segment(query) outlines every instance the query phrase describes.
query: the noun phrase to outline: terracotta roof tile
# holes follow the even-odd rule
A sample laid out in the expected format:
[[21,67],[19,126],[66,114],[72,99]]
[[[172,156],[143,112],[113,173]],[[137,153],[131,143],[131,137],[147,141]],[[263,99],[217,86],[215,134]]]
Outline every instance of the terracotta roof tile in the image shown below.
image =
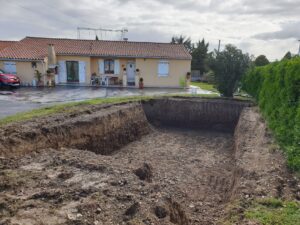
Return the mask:
[[47,48],[48,44],[53,44],[57,55],[69,55],[92,56],[115,57],[149,58],[174,59],[191,59],[191,56],[183,45],[164,43],[143,42],[111,41],[82,40],[74,39],[44,38],[32,37],[27,37],[22,40],[4,49],[0,50],[0,58],[14,59],[41,60],[47,56]]
[[16,43],[16,41],[4,41],[0,40],[0,51],[3,49]]

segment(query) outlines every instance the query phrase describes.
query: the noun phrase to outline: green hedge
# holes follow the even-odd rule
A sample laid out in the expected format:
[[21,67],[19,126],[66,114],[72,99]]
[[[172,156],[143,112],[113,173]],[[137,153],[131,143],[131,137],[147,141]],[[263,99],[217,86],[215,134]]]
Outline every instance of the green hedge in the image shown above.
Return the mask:
[[243,89],[256,99],[262,112],[279,143],[285,151],[288,159],[288,163],[291,169],[300,171],[300,57],[273,63],[263,67],[256,67],[251,69],[245,76],[243,80]]

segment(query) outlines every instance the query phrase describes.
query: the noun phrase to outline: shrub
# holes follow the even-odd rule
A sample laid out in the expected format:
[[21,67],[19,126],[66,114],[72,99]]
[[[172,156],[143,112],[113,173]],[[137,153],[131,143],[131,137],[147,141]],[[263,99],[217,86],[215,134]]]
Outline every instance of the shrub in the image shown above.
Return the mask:
[[216,58],[212,62],[212,70],[214,71],[216,86],[220,93],[226,97],[233,97],[233,94],[237,89],[243,74],[249,68],[251,60],[248,54],[244,54],[241,50],[232,45],[226,45],[224,51],[217,53]]
[[284,60],[280,62],[273,63],[263,67],[255,67],[248,71],[243,80],[243,89],[256,99],[262,112],[279,143],[286,153],[289,165],[291,169],[300,171],[300,58],[295,58],[290,60]]

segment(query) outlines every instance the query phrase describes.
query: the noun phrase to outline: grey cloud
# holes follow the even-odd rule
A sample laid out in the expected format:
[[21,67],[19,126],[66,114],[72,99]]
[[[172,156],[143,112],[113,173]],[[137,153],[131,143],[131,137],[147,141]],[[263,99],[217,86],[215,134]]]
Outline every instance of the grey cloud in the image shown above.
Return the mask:
[[254,38],[265,40],[273,40],[278,39],[282,40],[287,39],[300,39],[300,28],[299,30],[300,25],[300,21],[296,21],[298,22],[293,22],[284,24],[281,26],[281,30],[273,32],[268,32],[255,35]]
[[[238,45],[244,50],[260,53],[261,46],[265,44],[265,40],[277,38],[276,44],[270,43],[267,54],[282,54],[278,48],[278,44],[282,38],[299,38],[299,32],[300,22],[289,22],[293,21],[300,21],[300,0],[184,0],[68,0],[0,0],[1,10],[0,26],[2,31],[0,35],[0,39],[20,39],[26,36],[40,36],[76,38],[76,26],[113,28],[115,30],[126,26],[129,30],[128,36],[130,40],[168,42],[173,34],[182,34],[193,37],[196,41],[203,38],[210,42],[213,48],[220,38],[225,43],[230,43]],[[262,33],[252,37],[255,33],[264,32],[264,26],[272,26],[282,23],[282,29],[271,33]],[[284,48],[289,48],[287,41],[292,45],[291,40],[284,40],[280,46]],[[95,38],[87,33],[85,38]]]
[[212,0],[212,2],[216,2],[220,4],[213,4],[218,12],[224,13],[235,14],[245,14],[262,15],[266,16],[273,15],[298,15],[300,10],[300,4],[299,0],[261,0],[257,1],[249,0],[242,0],[237,3],[233,4],[226,5],[223,0],[223,4],[220,0]]
[[180,0],[154,0],[162,4],[169,5],[180,10],[188,10],[192,11],[205,12],[207,13],[212,12],[216,12],[222,14],[235,14],[239,15],[243,14],[264,15],[266,16],[271,15],[299,15],[300,9],[300,0],[259,0],[255,1],[251,0],[227,1],[221,0],[209,0],[205,1],[189,0],[184,1]]

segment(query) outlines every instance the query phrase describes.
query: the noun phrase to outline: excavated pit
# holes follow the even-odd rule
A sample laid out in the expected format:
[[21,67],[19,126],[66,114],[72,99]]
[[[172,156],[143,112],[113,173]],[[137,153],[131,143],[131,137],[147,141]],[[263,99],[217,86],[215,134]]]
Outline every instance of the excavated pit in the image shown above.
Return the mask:
[[232,201],[259,196],[291,196],[292,192],[285,183],[289,176],[285,168],[284,158],[279,152],[272,153],[267,150],[270,140],[265,125],[257,112],[249,102],[214,99],[184,98],[161,98],[140,103],[129,103],[100,106],[88,106],[71,113],[63,113],[22,123],[13,124],[0,129],[0,224],[127,224],[131,225],[144,224],[218,224],[226,215],[226,208]]

